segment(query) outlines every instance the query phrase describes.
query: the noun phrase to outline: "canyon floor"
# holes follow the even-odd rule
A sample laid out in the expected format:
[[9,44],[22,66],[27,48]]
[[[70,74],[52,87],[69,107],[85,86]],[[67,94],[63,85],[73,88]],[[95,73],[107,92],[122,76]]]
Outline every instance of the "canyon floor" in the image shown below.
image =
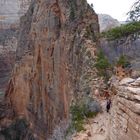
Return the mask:
[[95,118],[92,118],[88,120],[84,127],[85,127],[86,131],[83,131],[78,133],[74,136],[73,140],[109,140],[108,136],[109,132],[108,129],[109,131],[110,121],[110,117],[111,117],[109,113],[106,112],[106,100],[104,99],[100,99],[99,103],[100,102],[102,107],[102,111],[104,112],[98,114]]

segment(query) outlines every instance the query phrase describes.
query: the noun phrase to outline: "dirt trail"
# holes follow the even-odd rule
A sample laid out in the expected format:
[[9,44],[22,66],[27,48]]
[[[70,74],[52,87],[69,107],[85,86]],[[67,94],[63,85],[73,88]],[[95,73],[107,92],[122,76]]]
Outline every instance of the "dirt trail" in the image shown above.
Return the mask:
[[86,125],[85,124],[86,131],[81,132],[76,134],[73,139],[74,140],[109,140],[108,135],[109,137],[109,132],[110,118],[110,114],[106,112],[105,108],[106,104],[106,102],[107,101],[103,100],[99,102],[101,102],[102,109],[103,107],[103,112],[98,114],[94,119],[90,119]]

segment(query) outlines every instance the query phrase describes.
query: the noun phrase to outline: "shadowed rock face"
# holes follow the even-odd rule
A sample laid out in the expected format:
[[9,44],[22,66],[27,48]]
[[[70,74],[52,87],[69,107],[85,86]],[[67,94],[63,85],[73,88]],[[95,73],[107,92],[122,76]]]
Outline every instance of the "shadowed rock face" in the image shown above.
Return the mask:
[[[16,138],[28,140],[45,140],[52,134],[55,127],[58,124],[62,121],[69,118],[69,107],[72,99],[74,100],[79,95],[88,94],[92,91],[93,83],[92,79],[97,78],[96,72],[94,68],[96,47],[98,43],[97,33],[99,32],[98,21],[97,16],[87,2],[82,0],[33,0],[29,9],[29,10],[25,16],[21,18],[21,26],[20,37],[16,54],[16,63],[6,94],[5,99],[6,101],[2,108],[8,107],[11,110],[7,110],[0,116],[2,129],[0,136],[7,139],[7,133],[9,139],[14,140]],[[21,134],[21,130],[26,133]]]
[[0,91],[1,93],[0,98],[1,96],[4,92],[8,83],[9,78],[13,68],[15,60],[15,53],[17,45],[17,28],[11,28],[7,29],[0,29]]
[[15,60],[15,53],[17,46],[17,40],[19,31],[19,20],[21,16],[25,13],[28,8],[30,1],[31,0],[1,0],[0,3],[0,99],[4,93],[13,68]]
[[140,43],[140,39],[132,40],[132,38],[130,37],[126,37],[124,38],[120,38],[122,39],[112,41],[108,41],[105,39],[101,39],[101,45],[100,45],[103,51],[108,58],[110,62],[117,62],[120,57],[120,56],[125,55],[132,64],[132,68],[134,71],[138,71],[140,67],[140,62],[139,64],[140,56],[140,49],[139,45]]

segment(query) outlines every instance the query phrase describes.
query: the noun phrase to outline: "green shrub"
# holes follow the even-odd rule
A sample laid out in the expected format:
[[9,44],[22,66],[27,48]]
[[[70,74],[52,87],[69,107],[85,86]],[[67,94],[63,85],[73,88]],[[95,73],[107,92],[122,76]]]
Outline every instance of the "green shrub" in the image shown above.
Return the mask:
[[71,126],[70,126],[68,131],[71,131],[73,129],[78,132],[84,130],[85,130],[83,126],[84,122],[85,119],[87,118],[91,118],[97,115],[98,112],[100,112],[100,108],[101,109],[99,104],[91,98],[87,97],[89,98],[86,97],[86,100],[84,97],[83,100],[79,101],[71,106],[70,111],[72,118],[71,117],[72,123],[71,121]]
[[113,40],[118,39],[124,37],[126,37],[130,35],[139,34],[140,30],[140,22],[130,22],[132,23],[125,24],[118,27],[116,27],[112,29],[108,30],[110,31],[103,32],[102,31],[101,36],[107,38],[109,40]]
[[69,0],[70,10],[70,19],[71,21],[75,20],[76,16],[77,4],[75,0]]
[[97,61],[95,65],[96,69],[97,68],[99,76],[103,76],[106,77],[107,75],[107,69],[111,68],[111,66],[108,60],[105,56],[103,52],[101,50],[97,55]]
[[75,18],[75,11],[72,5],[70,12],[70,19],[73,21]]
[[121,66],[125,68],[129,66],[130,64],[131,63],[127,60],[126,56],[123,55],[122,54],[117,62],[117,66]]
[[83,124],[84,122],[84,116],[85,108],[80,106],[77,104],[76,104],[72,106],[71,105],[70,112],[72,116],[72,122],[71,127],[72,127],[78,132],[84,130]]

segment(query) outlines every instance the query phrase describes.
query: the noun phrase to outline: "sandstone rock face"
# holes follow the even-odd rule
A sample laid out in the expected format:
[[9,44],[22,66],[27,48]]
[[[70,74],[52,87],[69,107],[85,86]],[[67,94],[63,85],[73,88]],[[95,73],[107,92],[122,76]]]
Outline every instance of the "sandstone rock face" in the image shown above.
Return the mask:
[[[95,80],[92,79],[97,79],[96,69],[94,67],[96,56],[96,49],[98,42],[97,33],[99,32],[98,21],[98,17],[86,1],[80,0],[33,0],[26,16],[21,18],[21,26],[20,39],[19,39],[16,57],[16,63],[5,97],[7,105],[11,108],[12,116],[5,112],[5,118],[0,116],[2,125],[0,136],[14,140],[14,138],[29,140],[45,140],[52,134],[55,127],[58,124],[62,121],[69,118],[69,108],[71,101],[76,99],[78,95],[90,94],[94,89],[93,87]],[[6,123],[2,123],[4,118]]]
[[[110,128],[111,126],[109,133],[110,131],[110,139],[113,140],[136,140],[140,139],[140,84],[139,79],[135,79],[132,83],[132,79],[131,78],[131,82],[124,85],[121,85],[115,88],[118,90],[118,93],[114,99],[114,100],[111,111],[111,123]],[[122,84],[122,81],[121,82]]]

